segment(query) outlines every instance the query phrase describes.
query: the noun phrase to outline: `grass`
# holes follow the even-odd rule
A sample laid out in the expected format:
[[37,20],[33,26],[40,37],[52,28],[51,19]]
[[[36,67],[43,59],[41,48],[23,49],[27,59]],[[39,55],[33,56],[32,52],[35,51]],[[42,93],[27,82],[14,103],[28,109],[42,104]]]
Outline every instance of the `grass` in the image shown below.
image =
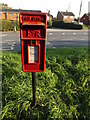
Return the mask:
[[89,85],[89,81],[90,77],[88,73],[88,49],[86,48],[62,48],[58,49],[47,49],[46,62],[46,68],[45,72],[37,73],[37,82],[36,86],[37,90],[36,94],[37,98],[37,106],[35,107],[30,107],[30,106],[32,102],[32,88],[31,73],[23,73],[22,71],[21,58],[21,53],[17,52],[3,52],[2,55],[2,86],[3,96],[2,100],[3,100],[2,104],[3,108],[2,115],[2,120],[49,120],[53,119],[64,120],[68,119],[73,120],[78,119],[76,120],[85,119],[90,119],[90,114],[89,110],[90,106],[90,98],[89,94],[90,92]]

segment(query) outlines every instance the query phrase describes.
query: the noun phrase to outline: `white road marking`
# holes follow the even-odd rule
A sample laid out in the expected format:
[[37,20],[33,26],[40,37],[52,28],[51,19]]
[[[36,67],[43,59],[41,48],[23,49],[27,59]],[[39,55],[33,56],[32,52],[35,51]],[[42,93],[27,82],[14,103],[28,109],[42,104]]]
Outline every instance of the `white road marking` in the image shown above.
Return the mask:
[[10,48],[13,50],[13,47]]
[[15,43],[16,42],[13,42],[12,47],[14,47]]
[[77,33],[72,33],[75,34]]
[[7,35],[8,34],[4,34],[0,36],[2,36],[2,37]]
[[16,40],[5,40],[8,42],[14,42]]
[[88,33],[83,33],[86,34]]
[[12,48],[14,45],[13,43]]
[[63,35],[65,34],[64,32]]
[[50,44],[50,42],[47,42],[47,44]]
[[49,34],[52,35],[52,33]]

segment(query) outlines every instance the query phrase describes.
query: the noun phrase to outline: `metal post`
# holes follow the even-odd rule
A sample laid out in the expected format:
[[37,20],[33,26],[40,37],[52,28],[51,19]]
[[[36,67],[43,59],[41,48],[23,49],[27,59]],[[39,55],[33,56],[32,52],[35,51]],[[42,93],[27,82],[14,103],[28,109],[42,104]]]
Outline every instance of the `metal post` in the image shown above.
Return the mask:
[[36,104],[36,73],[34,72],[32,72],[32,83],[33,95],[33,101],[32,106],[35,106]]

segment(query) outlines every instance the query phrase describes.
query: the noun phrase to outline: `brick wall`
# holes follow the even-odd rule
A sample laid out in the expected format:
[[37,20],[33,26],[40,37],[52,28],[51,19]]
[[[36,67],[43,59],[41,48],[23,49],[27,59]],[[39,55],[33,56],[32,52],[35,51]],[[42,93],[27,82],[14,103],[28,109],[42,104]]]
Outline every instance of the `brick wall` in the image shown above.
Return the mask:
[[4,12],[0,12],[0,19],[3,19],[1,20],[6,19],[6,13]]
[[10,20],[18,20],[18,14],[16,13],[11,12],[7,12],[7,19]]
[[7,13],[3,12],[0,12],[0,19],[4,20],[8,19],[6,20],[19,20],[19,13],[11,12],[5,12]]
[[57,14],[57,18],[59,21],[63,21],[63,15],[60,13]]
[[86,25],[90,25],[90,16],[87,16],[87,14],[85,14],[81,17],[80,22],[82,22]]

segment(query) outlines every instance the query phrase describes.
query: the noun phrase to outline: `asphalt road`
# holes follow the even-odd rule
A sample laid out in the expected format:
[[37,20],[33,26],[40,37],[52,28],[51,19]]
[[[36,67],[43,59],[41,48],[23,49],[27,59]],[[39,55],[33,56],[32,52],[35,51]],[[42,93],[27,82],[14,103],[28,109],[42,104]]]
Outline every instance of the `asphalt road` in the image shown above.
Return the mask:
[[[48,29],[47,32],[47,42],[46,46],[50,48],[63,47],[77,47],[84,46],[88,46],[88,31],[86,30],[69,30],[53,29]],[[0,42],[0,48],[2,48],[2,50],[18,50],[22,49],[20,47],[20,33],[18,32],[3,32],[1,33],[0,34],[1,38],[2,38]]]

